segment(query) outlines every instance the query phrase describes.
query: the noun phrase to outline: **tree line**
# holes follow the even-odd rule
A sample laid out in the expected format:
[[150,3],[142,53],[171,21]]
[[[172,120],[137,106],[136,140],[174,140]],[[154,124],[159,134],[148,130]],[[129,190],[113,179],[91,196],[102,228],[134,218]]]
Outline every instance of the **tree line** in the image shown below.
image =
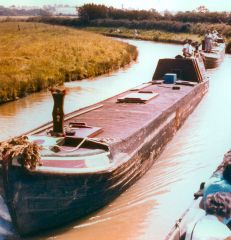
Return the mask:
[[120,27],[131,29],[155,30],[176,33],[189,33],[202,35],[209,29],[215,29],[224,35],[225,37],[230,38],[231,36],[231,25],[224,23],[201,23],[185,22],[169,20],[139,20],[117,19],[106,18],[96,19],[87,22],[82,20],[78,18],[66,18],[48,17],[44,17],[39,19],[35,17],[33,20],[31,17],[28,21],[37,21],[46,23],[50,24],[67,26],[76,27],[87,27],[85,26],[94,27],[106,27],[111,29],[122,28]]
[[[173,15],[171,12],[167,11],[161,14],[154,9],[148,10],[150,11],[144,10],[139,11],[137,10],[117,9],[112,7],[108,7],[104,5],[90,4],[84,4],[83,6],[76,8],[78,14],[78,18],[68,18],[44,17],[40,19],[35,18],[33,21],[39,21],[52,24],[62,25],[76,27],[83,27],[87,26],[98,27],[107,27],[111,29],[125,27],[123,28],[133,29],[156,30],[177,33],[182,33],[203,34],[210,28],[216,29],[226,37],[231,39],[231,12],[210,12],[203,6],[201,6],[197,9],[193,11],[179,12]],[[32,22],[32,19],[28,20]]]
[[92,4],[85,4],[82,6],[77,8],[77,12],[79,17],[81,21],[85,22],[89,22],[93,20],[100,19],[109,19],[116,20],[120,19],[129,20],[138,20],[136,21],[145,20],[156,20],[160,21],[163,20],[184,22],[201,23],[220,23],[231,24],[231,12],[209,12],[205,7],[201,6],[194,10],[195,11],[177,12],[175,15],[168,11],[165,11],[164,14],[161,14],[154,9],[148,10],[137,10],[117,9],[112,7],[108,7],[104,5]]
[[115,19],[119,19],[138,20],[142,20],[159,19],[161,16],[158,12],[153,9],[149,11],[143,10],[130,10],[118,9],[111,7],[106,7],[105,5],[89,4],[84,4],[83,6],[79,7],[76,9],[79,17],[81,21],[88,22],[92,20],[99,19],[104,19],[108,18]]

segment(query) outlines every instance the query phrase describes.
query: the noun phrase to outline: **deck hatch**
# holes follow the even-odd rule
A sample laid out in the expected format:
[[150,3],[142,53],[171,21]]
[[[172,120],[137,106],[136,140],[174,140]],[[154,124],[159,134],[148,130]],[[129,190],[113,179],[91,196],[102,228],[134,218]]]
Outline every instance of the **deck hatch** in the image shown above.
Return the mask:
[[131,93],[129,94],[119,98],[117,100],[118,103],[145,103],[158,95],[158,93],[154,92],[148,92],[150,91],[144,92],[146,91],[139,91],[141,92]]

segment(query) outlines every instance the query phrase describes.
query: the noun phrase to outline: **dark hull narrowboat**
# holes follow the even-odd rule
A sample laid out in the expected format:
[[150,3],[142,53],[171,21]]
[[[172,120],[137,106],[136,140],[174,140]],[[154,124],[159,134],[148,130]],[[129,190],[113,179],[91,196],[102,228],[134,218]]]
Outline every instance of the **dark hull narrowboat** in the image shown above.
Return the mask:
[[212,51],[209,53],[203,52],[203,54],[205,66],[206,69],[210,69],[218,67],[219,65],[222,61],[224,57],[225,53],[225,43],[217,43],[217,46],[215,47],[213,47]]
[[[198,59],[160,59],[151,82],[144,84],[94,105],[74,112],[66,116],[64,122],[68,129],[65,136],[55,137],[48,134],[52,124],[47,124],[28,133],[30,141],[36,142],[44,148],[40,151],[42,165],[33,170],[24,170],[15,158],[11,164],[4,164],[3,169],[6,200],[14,225],[21,235],[33,234],[39,231],[59,226],[78,218],[98,209],[111,201],[141,177],[153,164],[164,148],[197,105],[208,90],[208,84],[203,63]],[[177,74],[178,80],[173,84],[165,84],[162,79],[167,72]]]

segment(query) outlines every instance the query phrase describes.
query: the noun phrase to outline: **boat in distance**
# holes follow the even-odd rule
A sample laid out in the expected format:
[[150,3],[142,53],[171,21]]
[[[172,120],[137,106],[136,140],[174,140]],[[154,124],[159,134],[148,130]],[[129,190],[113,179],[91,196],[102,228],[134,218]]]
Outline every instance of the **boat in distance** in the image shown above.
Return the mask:
[[201,53],[203,57],[206,70],[207,69],[212,69],[218,67],[223,60],[223,59],[225,55],[225,43],[223,38],[218,38],[220,39],[217,39],[216,45],[212,48],[211,52],[203,52]]
[[[44,125],[28,133],[28,139],[41,147],[40,156],[42,165],[31,170],[23,168],[16,157],[10,162],[4,162],[3,167],[3,177],[6,202],[9,209],[13,224],[21,236],[28,235],[48,229],[60,226],[71,221],[82,217],[102,207],[111,201],[135,182],[151,167],[166,145],[199,103],[208,90],[209,85],[203,62],[200,58],[178,59],[167,58],[159,60],[156,70],[151,81],[91,106],[73,112],[65,116],[64,123],[67,127],[64,134],[52,135],[52,123]],[[166,83],[166,79],[168,75],[177,77],[173,84]],[[58,119],[63,114],[59,112]],[[53,120],[53,129],[56,124]]]

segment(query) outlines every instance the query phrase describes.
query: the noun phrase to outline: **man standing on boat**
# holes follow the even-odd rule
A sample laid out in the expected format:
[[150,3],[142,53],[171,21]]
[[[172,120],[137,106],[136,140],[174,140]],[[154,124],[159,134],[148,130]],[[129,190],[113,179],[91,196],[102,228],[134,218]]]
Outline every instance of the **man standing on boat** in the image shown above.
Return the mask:
[[189,57],[193,56],[194,50],[192,45],[192,41],[190,38],[188,41],[187,39],[185,44],[186,45],[184,45],[182,50],[184,58],[185,57]]
[[205,52],[211,52],[212,48],[213,37],[210,30],[209,29],[205,35]]

